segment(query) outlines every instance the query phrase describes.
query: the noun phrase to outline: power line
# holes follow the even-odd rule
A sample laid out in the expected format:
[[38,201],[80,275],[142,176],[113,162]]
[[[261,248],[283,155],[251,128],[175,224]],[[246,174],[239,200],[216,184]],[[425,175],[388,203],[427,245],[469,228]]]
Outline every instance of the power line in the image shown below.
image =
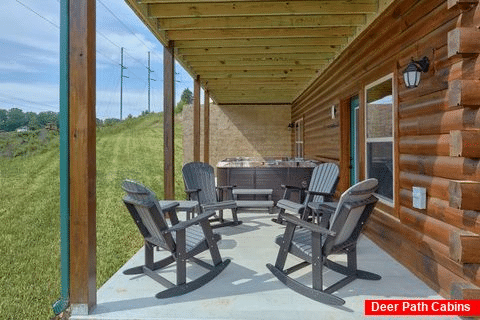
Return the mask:
[[[57,106],[57,107],[47,104],[37,102],[29,100],[2,94],[1,96],[0,94],[0,98],[5,99],[9,99],[7,100],[3,100],[3,102],[8,103],[14,103],[18,105],[27,106],[32,107],[26,104],[28,104],[39,105],[37,106],[47,107],[51,109],[56,109],[60,108]],[[17,100],[24,103],[13,102],[11,101],[13,100]],[[33,108],[38,110],[40,109],[38,108]]]
[[114,12],[104,4],[101,0],[97,0],[110,14],[122,24],[125,28],[141,42],[147,49],[151,50],[145,43],[145,42],[140,39],[135,32],[132,31],[121,19],[116,16]]
[[46,18],[34,10],[30,7],[18,0],[15,1],[24,7],[38,16],[49,23],[57,28],[59,28],[59,26],[50,20]]
[[[59,25],[57,24],[56,24],[39,13],[32,8],[22,2],[18,0],[15,1],[36,15],[44,20],[58,29],[60,29]],[[121,46],[112,41],[112,40],[102,33],[98,31],[96,31],[96,33],[118,48],[122,47]],[[141,65],[146,68],[146,65],[142,62],[126,52],[126,54],[136,61]],[[106,57],[110,60],[113,61],[109,58],[104,54],[98,50],[95,51]],[[102,1],[96,0],[100,2]],[[113,63],[117,64],[116,62]],[[110,11],[108,8],[107,9]]]
[[[156,52],[156,51],[151,48],[139,37],[137,35],[138,31],[137,33],[135,32],[120,19],[109,7],[100,0],[97,0],[113,17],[123,25],[125,29],[129,31],[132,35],[136,37],[138,41],[139,41],[150,51],[155,55],[157,55],[161,60],[162,58],[163,57]],[[127,53],[126,51],[126,55],[130,55]]]
[[104,38],[109,42],[115,46],[119,48],[122,46],[119,46],[119,45],[115,43],[110,39],[102,33],[98,31],[95,32]]

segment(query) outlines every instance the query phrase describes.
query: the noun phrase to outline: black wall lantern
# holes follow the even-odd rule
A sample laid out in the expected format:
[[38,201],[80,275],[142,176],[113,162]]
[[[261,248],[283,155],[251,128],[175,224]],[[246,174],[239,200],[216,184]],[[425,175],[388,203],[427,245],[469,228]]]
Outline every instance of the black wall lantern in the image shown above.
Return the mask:
[[403,72],[403,76],[406,88],[413,88],[417,87],[420,81],[421,72],[428,72],[429,66],[429,59],[425,56],[420,60],[416,61],[412,60]]

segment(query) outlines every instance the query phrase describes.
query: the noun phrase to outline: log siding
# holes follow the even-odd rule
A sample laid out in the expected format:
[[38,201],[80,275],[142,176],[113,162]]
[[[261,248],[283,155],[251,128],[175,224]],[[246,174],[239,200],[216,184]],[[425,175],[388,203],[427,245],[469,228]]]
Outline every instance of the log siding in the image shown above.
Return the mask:
[[[360,123],[365,125],[365,87],[389,74],[394,74],[394,109],[395,119],[394,158],[395,164],[394,207],[380,203],[366,229],[368,236],[432,287],[446,297],[480,297],[480,269],[478,247],[474,248],[480,241],[480,209],[477,202],[480,179],[480,168],[478,139],[480,124],[480,71],[479,42],[480,6],[477,1],[443,0],[400,0],[393,3],[348,47],[311,84],[292,104],[292,122],[303,117],[305,128],[305,157],[336,162],[341,166],[340,192],[349,187],[350,143],[349,138],[350,118],[349,97],[360,95]],[[431,62],[429,72],[422,74],[420,85],[413,89],[406,89],[401,74],[412,58],[419,59],[426,55]],[[427,210],[415,209],[412,204],[412,186],[421,186],[427,188]],[[360,128],[360,178],[365,178],[365,127]],[[335,120],[330,117],[331,105],[339,106],[340,115]]]

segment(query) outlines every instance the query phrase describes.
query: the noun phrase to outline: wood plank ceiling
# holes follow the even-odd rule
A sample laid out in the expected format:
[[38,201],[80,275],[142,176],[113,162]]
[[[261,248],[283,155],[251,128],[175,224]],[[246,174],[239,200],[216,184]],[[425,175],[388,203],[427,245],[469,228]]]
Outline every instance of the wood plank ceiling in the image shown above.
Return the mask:
[[203,88],[208,88],[212,98],[219,104],[290,104],[329,63],[378,13],[380,5],[377,0],[292,0],[288,1],[264,0],[125,0],[163,45],[174,44],[176,60],[194,77],[199,74]]

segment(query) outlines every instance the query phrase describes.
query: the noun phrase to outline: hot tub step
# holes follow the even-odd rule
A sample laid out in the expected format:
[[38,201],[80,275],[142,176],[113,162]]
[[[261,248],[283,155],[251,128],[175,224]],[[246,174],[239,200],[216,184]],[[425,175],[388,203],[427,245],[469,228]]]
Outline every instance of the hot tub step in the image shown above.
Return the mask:
[[238,200],[240,201],[236,201],[237,207],[240,208],[268,208],[270,214],[271,213],[274,205],[274,202],[269,200],[262,201],[256,200]]

